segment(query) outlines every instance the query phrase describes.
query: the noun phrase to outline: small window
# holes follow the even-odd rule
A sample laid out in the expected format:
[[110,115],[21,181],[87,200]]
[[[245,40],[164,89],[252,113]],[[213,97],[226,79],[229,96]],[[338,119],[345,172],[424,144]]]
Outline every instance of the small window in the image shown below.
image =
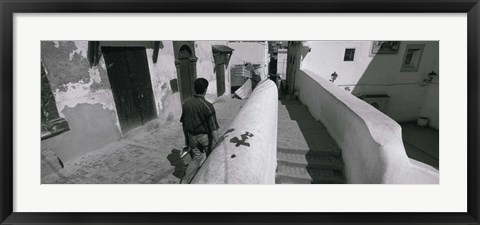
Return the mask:
[[346,48],[348,49],[345,49],[344,61],[354,61],[355,49],[351,48]]
[[424,45],[420,45],[414,44],[416,45],[411,44],[413,45],[407,45],[404,56],[401,69],[401,72],[414,72],[418,71],[424,47]]

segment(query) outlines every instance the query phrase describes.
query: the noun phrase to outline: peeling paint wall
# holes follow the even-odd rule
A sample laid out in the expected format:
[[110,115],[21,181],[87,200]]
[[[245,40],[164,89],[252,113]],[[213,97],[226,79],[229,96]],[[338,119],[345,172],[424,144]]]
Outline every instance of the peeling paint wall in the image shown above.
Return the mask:
[[175,60],[173,46],[173,41],[161,41],[157,62],[153,63],[153,48],[148,48],[146,49],[153,90],[156,104],[158,117],[161,122],[165,121],[178,120],[179,116],[181,113],[181,103],[180,92],[178,91],[174,93],[174,91],[179,89],[176,87],[171,88],[171,81],[175,79],[178,81],[177,73],[175,65]]
[[[64,161],[72,160],[101,147],[122,137],[118,116],[103,56],[100,58],[98,66],[90,67],[87,57],[88,41],[42,41],[42,54],[41,58],[47,72],[47,76],[54,94],[60,116],[65,118],[70,125],[71,131],[42,142],[42,149],[54,151]],[[175,64],[175,55],[172,41],[160,41],[157,61],[153,63],[154,41],[99,41],[100,48],[105,46],[114,47],[145,47],[158,119],[160,123],[179,119],[181,112],[181,103],[177,72]],[[228,45],[227,41],[195,41],[195,54],[197,58],[197,77],[204,77],[210,82],[206,98],[213,103],[217,99],[216,72],[212,49],[212,45]],[[230,70],[228,64],[225,70],[225,94],[230,94]]]
[[[148,61],[154,95],[157,108],[157,111],[160,122],[175,120],[179,120],[181,113],[181,104],[180,91],[178,87],[178,78],[175,63],[175,57],[173,45],[173,41],[161,41],[157,62],[153,63],[153,44],[148,44],[151,42],[139,42],[146,47]],[[212,102],[216,100],[217,96],[215,66],[212,49],[212,45],[226,45],[227,41],[195,41],[195,55],[198,59],[196,64],[197,72],[197,78],[203,77],[209,81],[209,86],[207,92],[206,99]],[[225,87],[229,92],[230,86],[229,79],[225,79],[226,81]],[[226,78],[229,77],[229,69],[225,69],[225,74]],[[176,80],[177,87],[172,87],[173,80]]]
[[53,138],[42,141],[41,145],[42,151],[50,150],[54,152],[64,161],[68,161],[79,157],[91,151],[93,151],[121,137],[120,128],[116,114],[116,110],[103,58],[100,60],[99,65],[90,68],[87,57],[88,41],[41,41],[41,59],[47,73],[47,77],[54,95],[58,111],[61,117],[65,118],[69,125],[71,130]]

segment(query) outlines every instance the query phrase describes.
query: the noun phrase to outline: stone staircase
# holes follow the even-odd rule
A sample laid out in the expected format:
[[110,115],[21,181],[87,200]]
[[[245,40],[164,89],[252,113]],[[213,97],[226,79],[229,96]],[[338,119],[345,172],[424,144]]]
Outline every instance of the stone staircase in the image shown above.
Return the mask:
[[315,120],[309,112],[307,107],[297,100],[280,100],[278,106],[277,160],[278,160],[276,179],[276,184],[341,184],[346,183],[344,172],[344,165],[341,150],[321,122]]

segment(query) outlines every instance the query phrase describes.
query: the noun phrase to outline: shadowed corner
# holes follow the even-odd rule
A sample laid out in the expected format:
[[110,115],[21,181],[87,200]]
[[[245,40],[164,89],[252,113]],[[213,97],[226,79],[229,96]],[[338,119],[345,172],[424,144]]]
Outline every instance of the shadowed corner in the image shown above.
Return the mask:
[[180,156],[181,150],[176,149],[172,149],[171,154],[168,155],[167,158],[171,165],[172,166],[176,167],[175,168],[172,174],[176,177],[180,179],[181,179],[184,177],[186,169],[188,164],[185,163],[184,160],[189,161],[189,160],[190,157],[184,157],[189,159],[187,159],[182,160],[182,159]]

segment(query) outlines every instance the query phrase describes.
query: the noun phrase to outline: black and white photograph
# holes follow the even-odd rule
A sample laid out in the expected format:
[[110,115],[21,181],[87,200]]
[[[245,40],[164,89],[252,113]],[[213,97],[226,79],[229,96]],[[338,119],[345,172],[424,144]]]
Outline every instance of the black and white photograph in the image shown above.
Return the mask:
[[439,41],[367,40],[352,41],[292,40],[172,40],[150,41],[42,40],[40,66],[41,84],[41,184],[313,184],[439,184]]
[[478,44],[479,0],[407,1],[281,1],[178,1],[153,0],[136,2],[130,0],[92,1],[0,0],[1,26],[2,113],[0,218],[1,224],[278,224],[415,224],[478,223],[478,107]]

